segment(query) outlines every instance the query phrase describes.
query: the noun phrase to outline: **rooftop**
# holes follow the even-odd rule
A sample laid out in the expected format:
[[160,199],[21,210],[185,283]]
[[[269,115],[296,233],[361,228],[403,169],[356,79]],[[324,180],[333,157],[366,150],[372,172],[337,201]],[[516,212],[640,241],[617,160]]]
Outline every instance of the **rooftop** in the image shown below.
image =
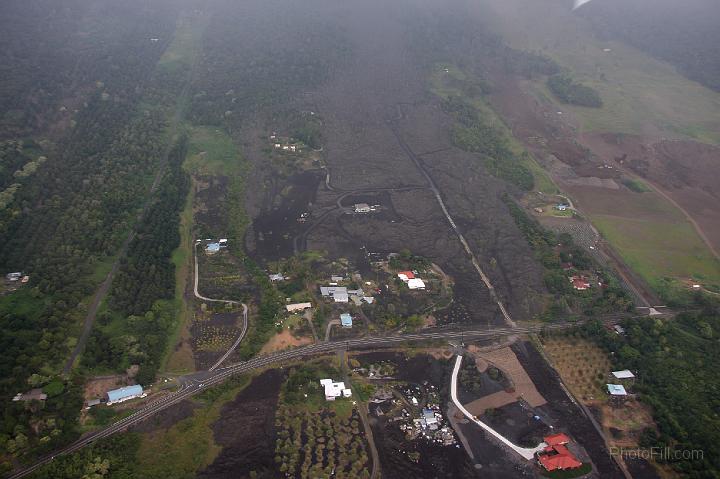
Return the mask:
[[607,384],[608,391],[610,395],[617,396],[625,396],[628,394],[627,393],[623,385],[609,384]]
[[626,370],[617,371],[613,371],[612,374],[615,378],[620,379],[630,379],[635,377],[635,376],[631,371],[626,369]]
[[570,438],[566,434],[562,433],[559,433],[543,437],[544,442],[550,446],[554,446],[560,444],[562,445],[570,442]]
[[138,385],[132,385],[113,390],[107,391],[108,401],[113,402],[123,399],[141,395],[143,392],[142,386]]

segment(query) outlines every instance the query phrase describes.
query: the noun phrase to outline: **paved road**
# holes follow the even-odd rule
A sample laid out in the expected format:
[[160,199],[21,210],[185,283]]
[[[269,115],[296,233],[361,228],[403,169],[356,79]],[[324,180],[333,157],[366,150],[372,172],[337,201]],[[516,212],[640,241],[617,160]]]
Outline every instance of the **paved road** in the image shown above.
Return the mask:
[[[339,349],[361,349],[391,347],[404,342],[435,340],[463,340],[486,339],[517,334],[537,333],[544,329],[553,330],[574,327],[579,323],[557,323],[557,324],[520,327],[498,328],[482,330],[439,330],[417,333],[326,342],[296,348],[254,358],[250,360],[219,368],[212,371],[203,371],[184,376],[179,379],[181,385],[179,390],[172,394],[151,402],[130,416],[126,417],[103,429],[88,434],[69,446],[43,458],[33,465],[8,476],[8,479],[21,479],[51,461],[57,456],[73,453],[93,442],[123,431],[188,398],[237,375],[260,369],[283,362],[332,352]],[[617,321],[609,319],[610,324]]]
[[[392,132],[402,149],[425,178],[439,205],[449,223],[470,259],[475,269],[496,303],[506,322],[510,327],[515,327],[516,325],[500,299],[494,287],[487,276],[482,269],[477,259],[465,238],[449,213],[444,202],[440,191],[434,181],[425,168],[420,159],[412,150],[402,137],[392,120],[388,122]],[[400,110],[400,118],[403,114]]]
[[198,290],[199,282],[199,267],[197,249],[198,243],[196,242],[194,246],[194,296],[202,300],[209,302],[217,302],[234,305],[241,305],[243,309],[243,324],[241,332],[235,341],[222,357],[221,356],[214,365],[210,367],[209,371],[213,371],[223,363],[233,352],[241,342],[247,333],[248,325],[248,306],[240,301],[230,300],[214,299],[206,297],[200,294]]

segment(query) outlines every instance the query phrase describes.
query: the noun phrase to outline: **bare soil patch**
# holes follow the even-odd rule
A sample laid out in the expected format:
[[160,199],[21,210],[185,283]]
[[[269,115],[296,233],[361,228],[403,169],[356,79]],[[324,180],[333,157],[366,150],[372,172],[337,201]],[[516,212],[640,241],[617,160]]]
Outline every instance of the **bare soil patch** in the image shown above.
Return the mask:
[[235,399],[224,406],[221,411],[221,418],[213,426],[215,443],[223,448],[213,463],[199,473],[197,477],[205,479],[236,478],[248,478],[253,470],[261,477],[278,477],[274,461],[274,450],[276,431],[274,424],[275,411],[284,374],[279,370],[270,370],[252,379],[251,383],[238,394]]
[[265,354],[289,348],[310,344],[314,341],[309,337],[296,337],[287,329],[283,329],[282,332],[275,335],[264,345],[259,354]]
[[674,200],[699,226],[713,246],[716,251],[720,251],[720,188],[720,147],[691,141],[673,140],[659,140],[655,138],[615,134],[584,134],[581,138],[603,161],[611,162],[636,174],[650,182]]

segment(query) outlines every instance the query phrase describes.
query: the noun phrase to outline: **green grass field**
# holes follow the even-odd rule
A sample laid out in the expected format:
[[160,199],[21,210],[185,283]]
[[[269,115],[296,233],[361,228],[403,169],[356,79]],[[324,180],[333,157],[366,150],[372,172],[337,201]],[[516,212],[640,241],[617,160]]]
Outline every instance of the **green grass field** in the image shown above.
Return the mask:
[[141,446],[138,454],[139,470],[143,471],[143,478],[154,479],[194,477],[197,472],[212,462],[222,449],[214,441],[212,426],[220,417],[220,411],[223,405],[234,398],[251,380],[247,377],[243,377],[230,388],[221,385],[218,390],[219,395],[201,396],[202,407],[196,409],[192,416],[177,423],[167,429],[163,429],[143,434]]
[[[620,43],[602,41],[588,34],[592,29],[583,18],[572,13],[569,4],[550,0],[523,1],[519,0],[480,0],[478,8],[490,7],[497,15],[485,15],[488,27],[500,34],[513,47],[543,53],[557,61],[561,66],[570,69],[577,80],[597,90],[602,98],[605,107],[598,109],[562,105],[579,119],[584,131],[615,132],[669,136],[683,136],[711,143],[720,143],[720,95],[682,76],[669,64],[656,60],[640,51]],[[544,101],[553,101],[542,78],[532,84],[537,97]]]
[[670,222],[658,220],[645,220],[606,215],[592,215],[592,221],[605,238],[618,250],[626,263],[652,285],[657,286],[658,280],[664,277],[679,278],[692,278],[717,283],[720,279],[720,263],[712,255],[688,222]]
[[202,126],[193,126],[188,128],[190,140],[187,159],[184,166],[190,173],[205,175],[224,175],[241,174],[246,165],[238,149],[228,134],[218,128]]
[[192,281],[192,256],[193,240],[192,235],[193,213],[193,190],[191,189],[184,208],[181,213],[180,230],[181,239],[178,248],[174,251],[171,259],[175,267],[175,297],[174,301],[177,306],[178,316],[178,325],[168,339],[161,363],[163,365],[161,369],[176,372],[194,372],[194,359],[191,352],[186,348],[174,348],[180,340],[184,330],[188,327],[192,316],[192,311],[184,297],[188,281]]

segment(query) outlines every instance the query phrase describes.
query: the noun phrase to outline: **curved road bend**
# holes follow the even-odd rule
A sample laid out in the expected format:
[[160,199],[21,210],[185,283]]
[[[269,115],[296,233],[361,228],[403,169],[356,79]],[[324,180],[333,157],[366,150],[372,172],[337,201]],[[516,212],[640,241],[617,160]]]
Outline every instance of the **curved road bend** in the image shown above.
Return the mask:
[[472,415],[462,404],[458,399],[457,394],[457,379],[459,370],[464,356],[458,355],[454,367],[451,380],[451,398],[456,407],[472,422],[479,426],[506,446],[527,460],[532,460],[536,452],[542,450],[546,445],[543,441],[534,448],[527,448],[516,445],[489,426]]
[[259,369],[278,363],[310,356],[329,353],[338,349],[361,349],[391,347],[401,342],[431,340],[452,340],[487,339],[495,337],[539,332],[544,329],[554,330],[575,327],[580,323],[559,323],[552,325],[504,328],[496,328],[488,330],[473,330],[445,331],[405,334],[383,337],[374,337],[314,344],[254,358],[250,360],[219,368],[213,371],[205,371],[191,374],[180,378],[181,386],[179,390],[172,394],[152,402],[131,415],[116,422],[104,429],[89,434],[69,446],[43,458],[33,465],[11,475],[7,479],[21,479],[51,461],[58,455],[70,454],[93,442],[123,431],[145,420],[159,412],[233,376]]
[[514,328],[516,324],[512,319],[498,295],[489,279],[480,266],[479,262],[470,247],[466,240],[449,213],[443,200],[440,191],[432,178],[422,164],[419,158],[411,149],[404,140],[393,123],[388,121],[389,127],[402,149],[415,165],[425,178],[428,184],[445,216],[469,257],[475,269],[496,303],[504,318],[506,323]]
[[243,324],[241,332],[235,341],[231,346],[218,360],[214,365],[209,368],[209,371],[213,371],[228,358],[241,342],[246,334],[248,327],[248,308],[246,304],[239,301],[231,300],[212,299],[201,295],[198,290],[199,280],[199,267],[197,251],[197,247],[198,243],[196,242],[194,246],[194,295],[199,299],[209,302],[217,302],[234,305],[241,305],[243,309]]

